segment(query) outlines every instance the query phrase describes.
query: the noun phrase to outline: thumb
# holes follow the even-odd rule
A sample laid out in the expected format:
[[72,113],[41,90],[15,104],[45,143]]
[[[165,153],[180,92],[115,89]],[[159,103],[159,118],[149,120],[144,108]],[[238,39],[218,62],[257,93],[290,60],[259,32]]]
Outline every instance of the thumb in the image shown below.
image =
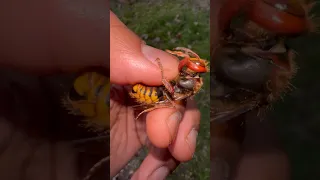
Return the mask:
[[170,79],[168,80],[175,78],[178,74],[178,59],[168,53],[158,49],[151,47],[147,45],[135,34],[130,30],[110,11],[110,79],[112,83],[123,85],[141,83],[152,86],[162,85],[161,73],[160,69],[156,61],[157,58],[159,58],[163,67],[164,73],[165,78]]

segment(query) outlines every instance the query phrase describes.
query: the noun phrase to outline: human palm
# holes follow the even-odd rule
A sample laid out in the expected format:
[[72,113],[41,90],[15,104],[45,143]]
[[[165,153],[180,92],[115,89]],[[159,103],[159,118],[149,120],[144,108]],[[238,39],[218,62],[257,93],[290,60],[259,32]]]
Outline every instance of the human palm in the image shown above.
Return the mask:
[[116,163],[113,167],[110,173],[113,175],[123,167],[134,155],[142,146],[144,143],[146,135],[144,128],[137,128],[139,127],[143,127],[143,123],[140,121],[135,121],[134,113],[132,108],[128,105],[130,101],[126,93],[126,89],[122,86],[112,86],[110,94],[110,119],[111,117],[110,126],[111,130],[110,135],[110,141],[111,161],[116,158]]

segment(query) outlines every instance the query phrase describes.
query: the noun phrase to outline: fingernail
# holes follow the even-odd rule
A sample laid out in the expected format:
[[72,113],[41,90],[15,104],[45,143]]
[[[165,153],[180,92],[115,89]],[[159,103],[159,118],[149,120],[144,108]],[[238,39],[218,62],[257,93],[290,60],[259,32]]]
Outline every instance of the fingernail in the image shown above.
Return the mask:
[[166,166],[163,166],[161,167],[156,170],[150,175],[148,179],[157,180],[163,180],[169,175],[170,171]]
[[169,116],[168,121],[167,119],[167,124],[170,132],[171,138],[171,140],[170,145],[171,143],[175,138],[178,130],[178,127],[182,118],[182,116],[181,112],[178,111]]
[[189,146],[190,150],[192,154],[195,152],[196,146],[196,142],[198,134],[198,131],[197,130],[193,128],[190,132],[187,137],[187,142]]
[[156,59],[159,58],[159,53],[166,53],[160,50],[150,46],[143,43],[142,46],[142,52],[145,57],[150,61],[156,64],[156,62],[157,64]]

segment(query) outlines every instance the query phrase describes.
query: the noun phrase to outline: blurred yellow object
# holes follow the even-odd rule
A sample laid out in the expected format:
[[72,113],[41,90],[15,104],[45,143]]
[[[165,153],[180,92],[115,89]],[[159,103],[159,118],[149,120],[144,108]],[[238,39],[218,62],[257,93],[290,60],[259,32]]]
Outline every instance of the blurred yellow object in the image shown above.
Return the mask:
[[96,72],[87,72],[77,77],[73,84],[71,91],[62,98],[62,103],[64,107],[68,110],[70,114],[77,115],[85,117],[83,125],[95,131],[104,131],[109,129],[110,125],[110,110],[109,106],[110,98],[110,82],[109,78],[103,75]]

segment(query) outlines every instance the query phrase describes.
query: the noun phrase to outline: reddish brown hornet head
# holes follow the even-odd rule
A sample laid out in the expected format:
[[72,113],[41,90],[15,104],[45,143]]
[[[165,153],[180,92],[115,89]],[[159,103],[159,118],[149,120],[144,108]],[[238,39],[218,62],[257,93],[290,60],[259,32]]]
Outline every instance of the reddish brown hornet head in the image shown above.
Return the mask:
[[249,21],[254,22],[262,28],[270,31],[277,34],[288,35],[296,34],[300,34],[306,32],[312,32],[317,31],[317,24],[310,14],[310,10],[313,8],[314,4],[313,2],[309,3],[304,3],[303,1],[297,0],[290,1],[286,0],[226,0],[221,9],[220,8],[219,20],[219,24],[221,31],[228,29],[232,18],[236,16],[240,11],[244,11]]
[[179,47],[175,48],[175,51],[166,50],[167,52],[171,54],[179,57],[183,57],[183,58],[180,62],[178,67],[179,73],[180,71],[181,73],[186,66],[187,70],[190,70],[196,73],[204,73],[209,72],[209,69],[207,65],[207,61],[200,58],[196,53],[191,50],[187,48],[182,47]]
[[184,67],[186,67],[191,70],[198,73],[204,73],[208,72],[208,71],[205,61],[200,59],[186,58],[184,58],[184,59],[180,61],[178,68],[179,72],[181,72]]
[[[298,34],[302,33],[307,32],[309,27],[308,10],[303,8],[304,4],[300,4],[296,1],[288,1],[280,2],[273,0],[259,0],[252,4],[252,8],[248,11],[248,15],[251,21],[252,21],[266,29],[267,29],[278,34]],[[307,4],[304,6],[307,7]]]

